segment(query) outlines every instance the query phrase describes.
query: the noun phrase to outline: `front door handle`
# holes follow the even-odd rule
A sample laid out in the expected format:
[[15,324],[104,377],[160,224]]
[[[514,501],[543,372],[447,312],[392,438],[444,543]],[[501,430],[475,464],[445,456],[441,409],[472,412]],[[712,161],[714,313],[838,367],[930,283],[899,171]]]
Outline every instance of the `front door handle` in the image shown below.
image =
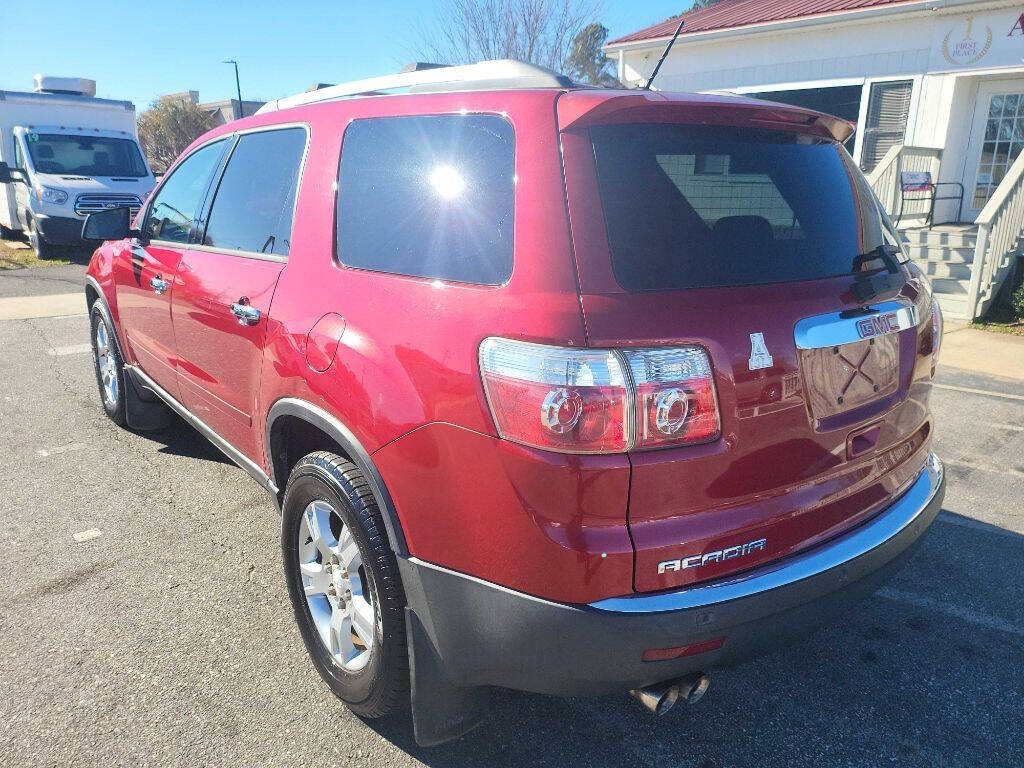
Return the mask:
[[150,279],[150,285],[155,292],[159,294],[165,293],[168,289],[170,285],[168,281],[164,280],[160,274]]
[[247,325],[254,325],[258,323],[261,315],[260,310],[248,304],[248,300],[243,297],[238,303],[231,304],[231,311],[238,319],[240,324]]

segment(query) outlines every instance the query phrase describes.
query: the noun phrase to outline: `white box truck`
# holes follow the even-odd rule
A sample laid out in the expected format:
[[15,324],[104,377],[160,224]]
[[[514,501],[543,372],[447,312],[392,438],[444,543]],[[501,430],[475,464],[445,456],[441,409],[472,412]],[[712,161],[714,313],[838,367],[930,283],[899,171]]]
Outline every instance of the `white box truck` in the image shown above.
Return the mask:
[[35,75],[33,92],[0,91],[0,238],[26,236],[41,259],[58,247],[82,244],[82,226],[88,213],[123,206],[131,208],[133,217],[156,183],[138,143],[134,105],[130,102],[95,98],[95,81],[77,78],[58,78]]

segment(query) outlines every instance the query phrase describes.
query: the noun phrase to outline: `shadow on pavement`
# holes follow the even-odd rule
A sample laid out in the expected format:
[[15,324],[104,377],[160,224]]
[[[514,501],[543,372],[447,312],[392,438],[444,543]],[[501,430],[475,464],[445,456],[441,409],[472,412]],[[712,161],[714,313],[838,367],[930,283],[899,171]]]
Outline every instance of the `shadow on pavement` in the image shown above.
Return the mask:
[[176,415],[172,415],[171,423],[167,428],[158,430],[135,432],[140,436],[151,441],[164,444],[158,450],[158,452],[174,456],[179,456],[226,464],[234,465],[227,457],[199,432]]

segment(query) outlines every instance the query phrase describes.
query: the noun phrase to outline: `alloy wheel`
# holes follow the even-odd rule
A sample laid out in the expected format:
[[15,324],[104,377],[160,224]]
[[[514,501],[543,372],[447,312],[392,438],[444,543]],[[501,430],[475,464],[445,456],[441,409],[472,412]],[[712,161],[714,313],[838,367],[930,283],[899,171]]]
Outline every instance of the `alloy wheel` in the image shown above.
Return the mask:
[[117,370],[117,363],[111,346],[111,342],[107,328],[106,323],[101,320],[96,324],[95,337],[95,354],[98,369],[100,373],[102,393],[105,404],[112,409],[117,407],[119,393]]
[[336,664],[349,672],[360,671],[369,661],[379,620],[356,540],[338,512],[327,501],[317,500],[306,505],[299,528],[297,553],[300,575],[308,607],[320,638]]

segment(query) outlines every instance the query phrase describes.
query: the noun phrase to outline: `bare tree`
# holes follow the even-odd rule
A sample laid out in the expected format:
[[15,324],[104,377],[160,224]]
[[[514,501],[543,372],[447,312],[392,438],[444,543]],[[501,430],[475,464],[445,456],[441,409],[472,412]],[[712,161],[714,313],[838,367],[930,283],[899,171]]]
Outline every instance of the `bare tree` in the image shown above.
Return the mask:
[[165,171],[188,145],[202,134],[214,127],[215,121],[212,115],[189,101],[169,100],[155,100],[149,109],[140,114],[137,123],[139,139],[150,163],[154,170],[159,173]]
[[561,72],[567,70],[574,38],[589,24],[594,21],[601,9],[600,0],[450,0],[437,15],[434,27],[421,31],[418,48],[423,57],[443,64],[468,64],[483,60],[510,58],[537,64]]

